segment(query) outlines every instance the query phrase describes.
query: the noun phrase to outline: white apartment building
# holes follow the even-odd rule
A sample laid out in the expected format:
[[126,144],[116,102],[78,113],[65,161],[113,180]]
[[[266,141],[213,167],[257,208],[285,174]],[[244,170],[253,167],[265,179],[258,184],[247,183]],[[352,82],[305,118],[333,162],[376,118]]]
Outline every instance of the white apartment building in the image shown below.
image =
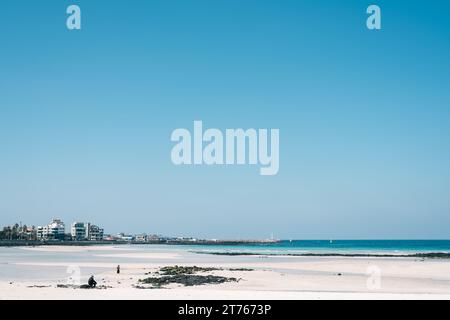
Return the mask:
[[37,238],[40,240],[64,240],[65,234],[65,225],[61,220],[57,219],[53,219],[51,223],[49,225],[45,226],[41,226],[37,227]]
[[104,233],[103,229],[97,226],[90,223],[80,222],[73,222],[71,228],[71,235],[73,240],[82,241],[88,240],[89,241],[99,241],[103,240]]
[[101,228],[95,225],[88,223],[88,229],[87,227],[88,232],[87,235],[87,239],[90,241],[99,241],[103,240],[104,232],[105,231]]
[[140,242],[147,242],[148,236],[145,234],[140,234],[135,236],[135,241]]
[[86,224],[81,222],[73,222],[71,226],[71,236],[73,240],[77,240],[78,241],[87,239],[87,231]]

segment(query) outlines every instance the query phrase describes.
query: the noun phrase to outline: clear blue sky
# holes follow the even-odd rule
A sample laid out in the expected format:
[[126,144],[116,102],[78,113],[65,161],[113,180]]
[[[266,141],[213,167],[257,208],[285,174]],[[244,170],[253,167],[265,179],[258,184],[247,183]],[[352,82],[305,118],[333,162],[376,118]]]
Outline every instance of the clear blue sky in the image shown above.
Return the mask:
[[[107,232],[138,232],[222,238],[266,238],[272,231],[278,238],[450,238],[450,1],[379,1],[195,0],[127,1],[123,0],[55,1],[2,0],[0,6],[0,225],[21,221],[28,224],[43,225],[54,216],[66,221],[87,220],[103,226]],[[260,176],[257,167],[174,167],[170,160],[170,134],[175,128],[191,127],[194,120],[203,120],[205,127],[228,128],[280,128],[280,173],[273,177]],[[372,2],[381,6],[383,30],[374,32],[365,27],[366,9]],[[65,24],[68,4],[79,4],[82,10],[82,31],[67,31]]]

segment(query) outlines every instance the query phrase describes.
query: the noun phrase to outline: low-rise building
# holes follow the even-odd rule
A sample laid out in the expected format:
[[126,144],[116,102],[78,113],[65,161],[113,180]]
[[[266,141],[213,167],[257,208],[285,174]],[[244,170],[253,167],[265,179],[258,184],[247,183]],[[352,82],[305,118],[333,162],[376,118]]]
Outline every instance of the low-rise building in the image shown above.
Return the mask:
[[33,225],[32,227],[29,227],[23,228],[23,232],[27,240],[36,240],[36,229]]
[[147,242],[148,236],[145,234],[140,234],[135,236],[135,241],[140,242]]
[[152,234],[153,235],[149,235],[147,238],[148,241],[157,241],[162,239],[162,237],[158,235]]
[[118,239],[124,241],[131,241],[135,238],[131,235],[126,235],[122,233],[119,233],[117,236]]

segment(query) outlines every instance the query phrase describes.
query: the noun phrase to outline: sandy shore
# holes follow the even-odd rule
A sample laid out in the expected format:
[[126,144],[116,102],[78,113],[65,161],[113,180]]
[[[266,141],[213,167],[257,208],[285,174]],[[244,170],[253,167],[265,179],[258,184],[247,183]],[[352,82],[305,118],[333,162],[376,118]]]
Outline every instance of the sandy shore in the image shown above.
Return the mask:
[[[6,272],[0,275],[0,299],[450,299],[450,261],[434,259],[388,258],[360,258],[292,257],[267,257],[251,256],[247,257],[199,255],[187,251],[161,248],[140,250],[134,248],[94,247],[47,247],[45,248],[24,248],[13,251],[2,251],[0,265]],[[160,267],[178,265],[221,268],[204,274],[239,279],[239,281],[190,287],[174,284],[162,289],[136,289],[139,280],[148,277],[147,272],[154,275]],[[81,285],[86,282],[94,269],[96,280],[106,289],[91,289],[58,288],[57,285],[70,283],[79,276]],[[121,273],[117,274],[115,270],[117,264],[121,264]],[[252,269],[251,271],[235,270],[240,268]]]

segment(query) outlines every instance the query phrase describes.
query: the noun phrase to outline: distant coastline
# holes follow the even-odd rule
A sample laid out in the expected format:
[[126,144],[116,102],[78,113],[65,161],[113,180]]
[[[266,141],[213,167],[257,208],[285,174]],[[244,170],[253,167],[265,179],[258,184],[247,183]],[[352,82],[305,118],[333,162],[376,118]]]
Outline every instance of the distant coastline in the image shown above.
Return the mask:
[[143,242],[141,241],[110,240],[96,241],[58,241],[52,240],[48,241],[34,240],[0,240],[0,247],[47,246],[87,246],[110,245],[164,245],[162,244],[169,245],[234,245],[257,244],[268,244],[281,242],[281,240],[204,240],[199,240],[169,239],[162,239],[158,240],[152,240]]

